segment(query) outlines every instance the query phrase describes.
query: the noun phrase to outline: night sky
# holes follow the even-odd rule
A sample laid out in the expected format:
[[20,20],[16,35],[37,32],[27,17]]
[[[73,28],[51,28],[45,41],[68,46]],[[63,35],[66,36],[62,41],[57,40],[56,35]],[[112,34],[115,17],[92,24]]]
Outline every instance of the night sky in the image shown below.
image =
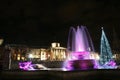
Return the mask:
[[54,42],[60,42],[62,46],[66,46],[67,45],[67,41],[69,29],[71,26],[75,27],[79,25],[83,25],[87,27],[90,34],[94,43],[94,46],[98,48],[100,40],[101,32],[101,27],[104,27],[105,32],[110,42],[112,42],[112,38],[113,30],[111,29],[115,28],[117,34],[120,39],[119,29],[120,31],[120,1],[118,0],[1,0],[0,3],[0,37],[5,39],[4,40],[4,44],[21,44],[37,46],[48,46],[52,45],[49,43]]

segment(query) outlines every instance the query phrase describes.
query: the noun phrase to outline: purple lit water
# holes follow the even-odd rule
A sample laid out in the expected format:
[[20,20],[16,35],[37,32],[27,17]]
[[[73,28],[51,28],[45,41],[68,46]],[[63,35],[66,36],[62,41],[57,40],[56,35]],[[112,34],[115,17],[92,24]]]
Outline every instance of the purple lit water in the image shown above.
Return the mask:
[[32,62],[30,61],[26,62],[20,62],[19,64],[19,68],[23,70],[35,70],[33,67]]
[[77,28],[71,27],[69,33],[68,39],[68,43],[67,47],[69,51],[79,52],[86,51],[94,51],[94,47],[89,33],[86,27],[84,26],[79,27],[79,25]]
[[94,69],[96,65],[96,61],[92,59],[90,59],[90,52],[93,51],[94,53],[94,49],[92,41],[89,33],[86,27],[84,26],[80,26],[79,28],[79,26],[76,28],[71,27],[70,30],[68,38],[68,46],[67,48],[69,53],[70,51],[70,54],[68,58],[64,63],[64,68],[69,69],[67,70],[71,70],[86,69]]

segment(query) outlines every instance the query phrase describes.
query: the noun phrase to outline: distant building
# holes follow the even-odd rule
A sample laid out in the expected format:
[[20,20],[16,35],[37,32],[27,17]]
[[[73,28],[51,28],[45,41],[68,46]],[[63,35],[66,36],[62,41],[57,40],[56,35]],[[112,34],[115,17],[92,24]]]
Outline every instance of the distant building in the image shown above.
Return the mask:
[[47,60],[48,56],[47,58],[48,51],[47,53],[47,49],[41,48],[29,48],[29,52],[27,52],[25,58],[26,56],[26,60],[39,61],[43,61]]
[[26,54],[29,50],[28,46],[24,45],[11,44],[7,44],[6,46],[5,44],[5,50],[9,49],[11,51],[7,54],[10,55],[11,55],[11,60],[14,61],[19,61],[22,60],[20,61],[24,60],[22,61],[26,60],[25,56]]
[[[66,48],[60,46],[60,43],[51,43],[51,46],[48,48],[35,47],[31,47],[24,45],[13,44],[9,44],[5,45],[5,48],[3,54],[4,54],[3,57],[2,61],[3,63],[1,64],[5,65],[2,67],[5,69],[18,69],[19,65],[18,66],[19,62],[24,61],[32,61],[34,63],[38,63],[42,62],[42,64],[44,64],[48,66],[53,65],[51,66],[55,66],[57,64],[59,66],[61,65],[61,61],[64,61],[67,57],[67,55]],[[54,61],[56,63],[53,63]],[[47,62],[49,63],[44,63]],[[52,63],[50,63],[51,61]],[[49,64],[51,65],[48,65]]]
[[49,51],[51,53],[48,54],[50,62],[51,61],[62,61],[66,59],[67,57],[67,55],[66,48],[60,46],[60,43],[52,43],[50,48]]
[[90,59],[92,59],[99,60],[100,58],[99,53],[97,52],[90,52]]
[[115,29],[113,29],[113,38],[112,49],[113,57],[118,65],[119,63],[120,65],[120,41],[118,37],[117,32],[116,33]]
[[51,43],[51,44],[50,48],[46,48],[48,49],[37,47],[38,48],[34,47],[29,47],[25,45],[10,44],[6,45],[6,51],[9,47],[10,52],[9,51],[8,56],[10,53],[11,56],[11,60],[14,61],[25,61],[30,60],[37,61],[35,60],[40,61],[46,61],[44,60],[49,61],[57,61],[61,60],[59,61],[66,59],[67,55],[66,50],[66,48],[60,46],[60,43]]
[[60,46],[60,43],[51,43],[51,44],[50,48],[45,49],[43,48],[36,48],[38,49],[33,48],[29,48],[30,51],[27,53],[25,54],[27,55],[26,58],[29,59],[35,60],[35,59],[39,61],[61,61],[65,59],[66,59],[67,55],[66,50],[66,48]]

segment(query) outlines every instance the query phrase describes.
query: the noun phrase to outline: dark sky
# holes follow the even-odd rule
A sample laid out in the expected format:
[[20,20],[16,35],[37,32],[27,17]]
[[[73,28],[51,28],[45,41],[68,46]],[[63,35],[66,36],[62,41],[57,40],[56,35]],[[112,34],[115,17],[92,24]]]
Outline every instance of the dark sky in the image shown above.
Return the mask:
[[87,27],[90,34],[96,47],[97,45],[98,47],[99,43],[101,34],[101,27],[104,27],[105,32],[109,39],[112,40],[112,30],[114,27],[120,38],[119,29],[120,31],[120,1],[118,0],[1,0],[0,3],[0,37],[4,38],[5,40],[5,44],[11,43],[18,44],[22,44],[40,46],[49,46],[51,42],[56,41],[61,43],[61,45],[66,46],[67,42],[68,35],[69,29],[72,25],[73,26],[75,27],[79,25],[83,25]]

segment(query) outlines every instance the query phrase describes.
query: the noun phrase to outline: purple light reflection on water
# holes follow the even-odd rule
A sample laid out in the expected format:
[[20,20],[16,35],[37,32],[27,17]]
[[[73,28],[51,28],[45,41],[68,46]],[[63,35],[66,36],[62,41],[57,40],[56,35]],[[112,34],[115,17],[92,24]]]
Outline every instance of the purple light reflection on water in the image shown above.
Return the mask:
[[104,65],[100,66],[100,69],[115,69],[119,66],[117,66],[115,61],[113,60],[110,61],[105,63]]
[[19,64],[19,68],[23,70],[35,70],[33,67],[32,62],[30,61],[26,62],[20,62]]

